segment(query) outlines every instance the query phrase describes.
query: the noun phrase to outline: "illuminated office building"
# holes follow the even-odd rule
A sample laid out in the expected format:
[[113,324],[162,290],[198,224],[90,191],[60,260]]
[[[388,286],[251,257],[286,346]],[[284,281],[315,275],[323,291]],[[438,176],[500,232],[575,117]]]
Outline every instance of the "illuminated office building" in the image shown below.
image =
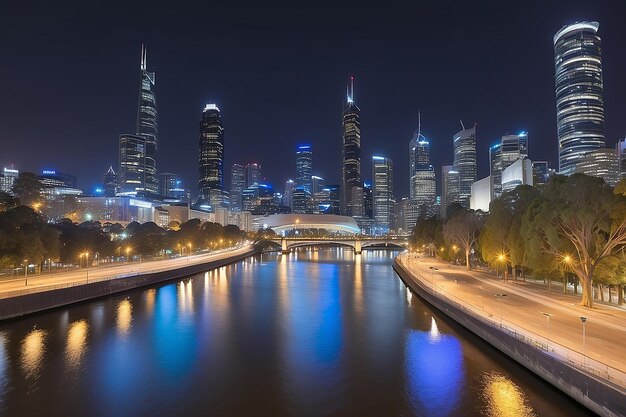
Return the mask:
[[580,22],[563,27],[554,35],[555,67],[555,81],[559,167],[559,174],[571,175],[576,169],[576,163],[588,153],[605,147],[602,59],[601,54],[601,39],[597,34],[599,26],[598,22]]
[[222,124],[222,120],[219,108],[214,104],[207,104],[202,113],[200,124],[199,147],[199,203],[202,205],[207,205],[213,210],[223,206],[223,180],[224,146],[224,129]]
[[296,155],[296,168],[295,189],[299,188],[311,194],[313,193],[312,186],[312,159],[313,157],[311,145],[302,145],[297,148]]
[[360,110],[354,100],[354,79],[352,76],[347,91],[346,101],[343,113],[342,132],[342,183],[341,187],[342,197],[342,214],[350,216],[362,215],[363,211],[362,205],[363,205],[362,199],[352,195],[354,186],[362,189],[361,168],[361,141]]
[[392,223],[395,201],[393,197],[393,165],[391,159],[378,156],[372,156],[373,200],[373,208],[374,228],[377,233],[381,234],[388,233],[391,227]]
[[459,203],[465,207],[469,207],[469,201],[471,194],[471,186],[476,181],[477,173],[476,138],[476,126],[457,132],[453,137],[454,160],[453,165],[459,176]]

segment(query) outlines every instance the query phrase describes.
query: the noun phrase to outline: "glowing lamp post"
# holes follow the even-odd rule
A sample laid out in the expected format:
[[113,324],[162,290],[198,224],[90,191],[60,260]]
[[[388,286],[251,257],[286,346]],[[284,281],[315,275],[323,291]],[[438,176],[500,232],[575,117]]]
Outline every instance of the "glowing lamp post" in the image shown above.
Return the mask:
[[24,260],[25,268],[25,286],[29,285],[28,284],[28,260],[26,259]]
[[500,306],[500,326],[502,326],[502,299],[507,296],[507,294],[501,293],[497,293],[494,295],[498,298]]
[[582,323],[582,331],[583,349],[583,353],[586,357],[586,324],[587,318],[583,316],[581,316],[580,319]]
[[547,350],[549,350],[550,332],[550,319],[553,315],[553,314],[545,312],[540,311],[540,314],[546,317],[547,319],[547,331],[548,329],[547,338]]

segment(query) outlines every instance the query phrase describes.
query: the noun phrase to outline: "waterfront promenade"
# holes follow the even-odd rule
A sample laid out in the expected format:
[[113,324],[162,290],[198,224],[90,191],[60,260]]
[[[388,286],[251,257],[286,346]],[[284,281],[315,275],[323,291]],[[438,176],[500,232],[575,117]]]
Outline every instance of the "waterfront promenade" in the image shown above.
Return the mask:
[[[398,257],[398,262],[408,270],[414,278],[422,283],[422,287],[448,299],[493,325],[513,332],[553,356],[623,388],[626,388],[626,310],[599,304],[593,310],[577,305],[574,297],[549,294],[541,289],[516,284],[514,280],[505,283],[497,279],[491,274],[480,271],[467,271],[462,267],[451,265],[429,257],[404,254]],[[584,325],[581,316],[586,318]]]
[[29,294],[105,281],[110,280],[177,269],[199,264],[211,262],[246,253],[252,250],[252,245],[247,244],[214,252],[143,262],[131,262],[98,268],[94,267],[70,270],[66,272],[39,275],[35,274],[24,276],[16,277],[0,282],[0,299],[4,299]]

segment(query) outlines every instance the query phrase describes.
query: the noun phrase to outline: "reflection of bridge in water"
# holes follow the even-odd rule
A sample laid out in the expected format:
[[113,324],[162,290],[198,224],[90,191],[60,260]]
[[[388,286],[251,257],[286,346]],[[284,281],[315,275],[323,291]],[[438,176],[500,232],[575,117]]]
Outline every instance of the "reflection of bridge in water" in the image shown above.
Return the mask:
[[408,237],[404,236],[375,237],[359,236],[337,236],[335,237],[279,237],[267,239],[266,240],[280,245],[283,253],[290,253],[292,249],[299,247],[309,246],[330,245],[351,247],[355,254],[360,254],[364,249],[385,247],[394,248],[405,248],[408,244]]

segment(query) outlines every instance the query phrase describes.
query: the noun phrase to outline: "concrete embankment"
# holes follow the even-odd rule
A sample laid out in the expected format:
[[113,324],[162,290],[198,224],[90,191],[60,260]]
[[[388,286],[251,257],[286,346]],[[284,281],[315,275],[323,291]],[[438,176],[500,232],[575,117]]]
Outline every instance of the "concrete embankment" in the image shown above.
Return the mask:
[[451,300],[441,293],[435,292],[411,272],[400,262],[396,259],[393,266],[395,271],[406,285],[426,302],[491,345],[551,384],[587,408],[600,416],[613,417],[626,417],[626,391],[620,387],[577,368],[553,356],[544,350],[528,341],[524,341],[519,335],[514,335],[499,327],[497,323],[491,323],[477,316],[467,309]]
[[86,284],[16,296],[0,300],[0,320],[4,320],[35,313],[113,294],[182,278],[224,266],[239,261],[254,254],[259,250],[252,248],[248,251],[209,261],[157,272],[152,272],[112,279]]

